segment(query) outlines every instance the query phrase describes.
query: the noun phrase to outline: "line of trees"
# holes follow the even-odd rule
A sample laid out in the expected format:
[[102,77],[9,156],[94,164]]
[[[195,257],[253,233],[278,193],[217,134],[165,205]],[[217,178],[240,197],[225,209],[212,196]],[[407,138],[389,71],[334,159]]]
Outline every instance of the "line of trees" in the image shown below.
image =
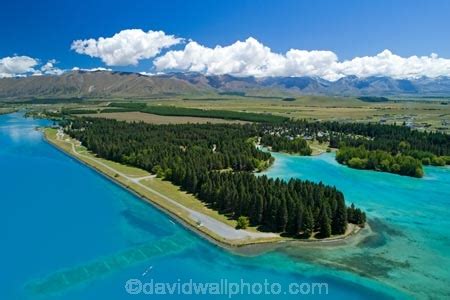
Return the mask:
[[168,116],[187,116],[196,117],[215,118],[256,122],[280,123],[290,120],[287,117],[267,114],[221,110],[209,110],[171,106],[165,106],[147,105],[144,103],[133,103],[115,102],[110,104],[111,107],[123,108],[146,113]]
[[139,167],[155,173],[193,194],[214,209],[233,218],[247,217],[251,225],[256,226],[268,231],[278,232],[300,237],[308,237],[315,233],[321,237],[344,233],[349,221],[362,225],[365,223],[365,214],[353,206],[346,207],[343,194],[334,187],[294,179],[287,182],[279,179],[270,179],[265,176],[255,176],[252,171],[272,160],[271,155],[257,149],[250,139],[258,135],[259,125],[252,124],[240,125],[212,124],[153,125],[141,123],[129,123],[112,120],[92,118],[77,118],[66,124],[66,132],[101,157],[111,160]]

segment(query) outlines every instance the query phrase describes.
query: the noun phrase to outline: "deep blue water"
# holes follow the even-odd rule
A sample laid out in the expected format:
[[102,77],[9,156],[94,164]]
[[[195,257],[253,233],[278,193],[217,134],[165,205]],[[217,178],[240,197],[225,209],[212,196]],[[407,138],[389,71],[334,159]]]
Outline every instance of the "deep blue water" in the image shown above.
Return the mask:
[[[410,280],[421,280],[430,274],[437,278],[428,280],[441,290],[441,282],[448,273],[444,268],[448,263],[448,218],[444,220],[438,217],[448,215],[448,188],[443,192],[441,184],[448,184],[449,173],[440,169],[427,171],[428,177],[422,182],[404,183],[404,178],[388,177],[389,186],[370,188],[370,181],[363,186],[364,176],[359,180],[356,175],[339,166],[326,157],[306,160],[277,155],[277,162],[268,174],[286,177],[297,176],[328,181],[341,187],[355,203],[370,210],[369,217],[382,219],[373,226],[391,233],[367,239],[363,247],[350,245],[339,248],[320,248],[292,247],[251,257],[234,254],[209,243],[183,227],[169,217],[92,170],[47,144],[35,127],[49,124],[49,121],[26,119],[18,113],[0,116],[0,234],[1,238],[0,257],[0,299],[105,299],[181,298],[186,296],[170,296],[128,295],[124,287],[128,279],[137,278],[145,282],[185,282],[191,279],[195,282],[215,282],[225,278],[230,282],[261,282],[280,283],[284,292],[291,282],[302,283],[327,282],[329,294],[315,297],[346,299],[379,299],[405,296],[402,284],[408,280],[395,280],[396,276],[410,275]],[[410,226],[418,230],[420,234],[407,235],[414,250],[411,254],[403,247],[398,254],[388,254],[396,251],[395,230],[409,230]],[[407,256],[414,267],[397,273],[395,268],[378,270],[376,263],[388,264],[379,255],[397,262],[397,257]],[[425,255],[424,262],[429,263],[431,269],[416,276],[414,263],[409,255]],[[388,190],[394,182],[407,191],[411,190],[406,202],[389,195]],[[368,179],[385,181],[383,175],[372,173]],[[429,231],[431,222],[445,228],[440,231]],[[424,197],[418,189],[421,185],[423,189],[429,189]],[[237,299],[252,299],[256,296],[242,295]],[[421,201],[426,210],[412,204]],[[377,274],[365,274],[372,266]],[[150,266],[154,266],[146,275],[142,275]],[[342,177],[341,182],[332,182],[337,177]],[[360,255],[369,255],[365,262]],[[367,260],[374,259],[374,264],[368,264]],[[357,267],[351,272],[347,266]],[[144,255],[148,250],[155,255]],[[358,270],[356,263],[364,266]],[[406,264],[399,264],[402,271]],[[428,247],[422,245],[432,241]],[[322,170],[318,175],[315,168]],[[305,297],[296,295],[291,298]]]

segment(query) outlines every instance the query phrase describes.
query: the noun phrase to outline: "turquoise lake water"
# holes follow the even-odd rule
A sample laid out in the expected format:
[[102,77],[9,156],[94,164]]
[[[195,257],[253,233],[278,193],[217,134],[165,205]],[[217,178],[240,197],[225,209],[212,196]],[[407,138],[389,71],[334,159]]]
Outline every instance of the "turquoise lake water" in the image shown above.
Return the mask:
[[334,158],[334,154],[325,154],[314,157],[303,157],[274,153],[276,163],[265,175],[287,179],[294,177],[334,185],[344,193],[347,203],[354,203],[365,210],[374,233],[361,242],[357,247],[346,247],[342,249],[315,249],[312,254],[289,248],[286,252],[301,259],[309,259],[329,266],[342,267],[357,273],[372,277],[420,298],[450,298],[450,168],[426,167],[424,178],[420,179],[372,171],[355,170],[338,164]]
[[[185,295],[129,295],[124,287],[128,279],[136,278],[144,282],[194,282],[219,282],[222,278],[232,282],[262,282],[279,283],[282,287],[282,297],[290,283],[328,283],[328,295],[308,296],[316,298],[361,299],[374,299],[433,296],[442,297],[449,295],[449,229],[450,173],[449,169],[427,168],[425,178],[421,180],[380,173],[353,170],[337,165],[331,155],[307,158],[276,154],[276,163],[266,174],[285,178],[298,177],[334,184],[345,193],[347,199],[367,210],[374,234],[368,234],[357,246],[355,242],[337,247],[286,247],[251,257],[235,254],[209,243],[183,227],[169,217],[92,170],[47,144],[35,127],[51,124],[47,121],[27,119],[18,113],[0,116],[0,185],[1,189],[0,232],[1,236],[0,259],[0,299],[108,299],[185,298]],[[253,299],[257,296],[240,295],[231,299]],[[267,295],[262,298],[280,298],[280,295]],[[307,296],[293,295],[292,299]]]

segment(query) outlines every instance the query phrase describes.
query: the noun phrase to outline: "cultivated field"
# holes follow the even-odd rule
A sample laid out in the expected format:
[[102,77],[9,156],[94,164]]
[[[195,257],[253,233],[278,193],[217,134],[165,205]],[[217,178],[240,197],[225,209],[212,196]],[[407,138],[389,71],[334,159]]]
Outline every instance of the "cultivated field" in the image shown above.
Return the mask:
[[249,123],[244,121],[228,120],[213,118],[190,117],[168,116],[162,116],[153,114],[138,112],[119,112],[117,113],[109,113],[87,114],[83,114],[79,116],[88,117],[96,117],[101,118],[114,119],[122,121],[141,121],[146,123],[155,124],[174,124],[197,123],[221,123],[234,124],[238,123],[242,124],[245,123]]

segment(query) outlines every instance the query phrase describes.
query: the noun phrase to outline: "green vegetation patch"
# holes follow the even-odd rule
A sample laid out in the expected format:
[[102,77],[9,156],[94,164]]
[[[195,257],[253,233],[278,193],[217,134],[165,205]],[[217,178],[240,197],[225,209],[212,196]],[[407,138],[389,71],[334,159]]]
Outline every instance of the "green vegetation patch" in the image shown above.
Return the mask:
[[262,136],[261,141],[263,145],[272,147],[272,150],[277,152],[282,151],[290,153],[308,156],[312,154],[312,150],[309,146],[306,140],[300,137],[290,137],[280,136],[267,134]]
[[385,97],[371,96],[362,96],[358,98],[358,99],[365,102],[388,102],[389,100],[389,99]]
[[148,106],[144,103],[134,102],[114,102],[107,105],[110,107],[122,108],[129,109],[135,111],[139,111],[146,108]]
[[362,146],[357,148],[351,147],[343,147],[336,153],[336,159],[339,163],[348,165],[349,167],[359,169],[367,169],[387,172],[421,178],[424,174],[421,161],[410,156],[401,154],[396,155],[380,150],[368,151]]

